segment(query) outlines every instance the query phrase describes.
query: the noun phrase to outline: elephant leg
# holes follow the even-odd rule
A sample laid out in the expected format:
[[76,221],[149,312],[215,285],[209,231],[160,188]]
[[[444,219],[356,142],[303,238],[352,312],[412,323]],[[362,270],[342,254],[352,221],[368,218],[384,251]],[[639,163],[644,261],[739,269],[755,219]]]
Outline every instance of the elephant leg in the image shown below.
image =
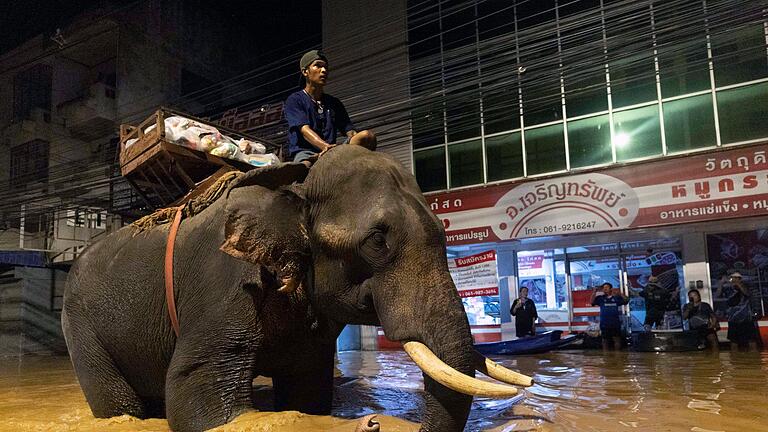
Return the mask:
[[183,340],[184,334],[177,344],[170,363],[166,381],[166,415],[172,431],[203,431],[227,423],[252,406],[251,398],[254,363],[252,351],[245,342],[236,343],[211,336],[224,334],[217,331],[211,331],[202,342],[199,337],[192,342]]
[[78,380],[94,416],[98,418],[107,418],[126,414],[139,418],[147,418],[147,413],[144,403],[120,372],[110,355],[86,323],[79,323],[70,327],[76,319],[71,319],[69,315],[63,315],[63,322],[71,360]]
[[315,363],[318,367],[301,374],[277,375],[273,377],[274,403],[276,411],[294,410],[309,414],[320,415],[330,415],[332,406],[333,394],[334,348],[330,347],[322,351]]

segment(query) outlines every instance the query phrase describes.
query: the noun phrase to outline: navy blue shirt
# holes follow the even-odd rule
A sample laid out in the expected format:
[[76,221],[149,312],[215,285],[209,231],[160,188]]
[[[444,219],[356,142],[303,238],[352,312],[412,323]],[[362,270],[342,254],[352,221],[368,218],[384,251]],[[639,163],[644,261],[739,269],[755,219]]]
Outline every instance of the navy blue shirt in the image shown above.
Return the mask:
[[592,305],[600,307],[600,327],[620,327],[620,314],[619,307],[627,303],[624,298],[620,296],[611,296],[603,295],[597,297],[593,300]]
[[284,112],[288,125],[288,149],[291,158],[301,150],[320,151],[305,139],[301,131],[302,126],[307,125],[314,131],[326,142],[335,145],[337,132],[344,134],[355,128],[350,119],[346,110],[340,100],[327,94],[323,94],[318,104],[303,90],[299,90],[288,97],[284,105]]

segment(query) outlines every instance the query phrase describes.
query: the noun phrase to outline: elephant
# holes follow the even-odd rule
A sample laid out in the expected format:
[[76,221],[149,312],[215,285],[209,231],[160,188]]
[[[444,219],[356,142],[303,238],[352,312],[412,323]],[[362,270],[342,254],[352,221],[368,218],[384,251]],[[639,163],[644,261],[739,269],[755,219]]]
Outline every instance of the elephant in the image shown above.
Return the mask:
[[[94,416],[101,418],[127,414],[140,418],[165,417],[173,431],[201,431],[226,423],[252,407],[252,380],[258,376],[272,377],[275,409],[325,415],[331,414],[335,341],[346,324],[381,325],[388,338],[402,342],[406,351],[424,372],[425,408],[420,431],[456,432],[464,429],[474,396],[510,397],[519,391],[512,385],[531,386],[532,379],[488,360],[475,351],[466,313],[447,267],[445,230],[426,202],[412,174],[391,156],[358,146],[342,145],[327,151],[312,164],[284,163],[234,175],[208,200],[188,203],[175,240],[172,275],[165,277],[163,259],[169,234],[168,211],[149,216],[150,226],[127,225],[88,247],[71,267],[63,299],[62,326],[75,373]],[[163,286],[166,277],[172,279],[179,334],[173,330]],[[475,379],[476,369],[501,382]]]

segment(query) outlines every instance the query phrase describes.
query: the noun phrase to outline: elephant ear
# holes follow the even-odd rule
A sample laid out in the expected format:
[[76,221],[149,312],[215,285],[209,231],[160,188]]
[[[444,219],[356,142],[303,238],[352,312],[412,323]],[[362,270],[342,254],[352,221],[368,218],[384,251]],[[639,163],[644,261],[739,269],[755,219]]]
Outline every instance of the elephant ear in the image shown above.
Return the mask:
[[306,275],[311,255],[308,236],[304,219],[304,202],[297,192],[299,188],[294,186],[289,188],[283,186],[303,179],[309,169],[302,164],[284,164],[273,169],[254,170],[248,173],[231,190],[226,202],[225,239],[219,249],[238,259],[264,266],[277,274],[283,285],[279,291],[288,292],[298,289]]
[[261,186],[272,189],[298,182],[303,182],[308,175],[309,169],[304,163],[282,163],[278,164],[254,169],[246,173],[231,185],[231,189],[239,187],[255,185]]

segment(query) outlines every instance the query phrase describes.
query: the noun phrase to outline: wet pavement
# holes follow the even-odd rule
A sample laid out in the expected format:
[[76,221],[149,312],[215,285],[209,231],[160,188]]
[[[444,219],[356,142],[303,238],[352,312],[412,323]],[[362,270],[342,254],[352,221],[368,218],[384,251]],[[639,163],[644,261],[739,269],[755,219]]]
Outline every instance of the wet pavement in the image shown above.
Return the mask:
[[[501,432],[524,431],[626,431],[756,432],[768,430],[768,352],[674,353],[603,353],[599,351],[564,351],[538,355],[494,359],[506,366],[533,376],[537,383],[513,400],[498,400],[476,398],[466,430]],[[312,416],[295,413],[250,412],[216,431],[309,431],[352,432],[358,418],[370,413],[381,413],[382,432],[416,431],[421,413],[421,373],[404,352],[346,352],[340,353],[334,416]],[[0,431],[168,431],[167,423],[160,419],[140,420],[126,416],[109,419],[94,419],[91,414],[66,357],[29,357],[0,359]],[[267,398],[271,394],[270,380],[261,378],[255,381],[255,395]]]

